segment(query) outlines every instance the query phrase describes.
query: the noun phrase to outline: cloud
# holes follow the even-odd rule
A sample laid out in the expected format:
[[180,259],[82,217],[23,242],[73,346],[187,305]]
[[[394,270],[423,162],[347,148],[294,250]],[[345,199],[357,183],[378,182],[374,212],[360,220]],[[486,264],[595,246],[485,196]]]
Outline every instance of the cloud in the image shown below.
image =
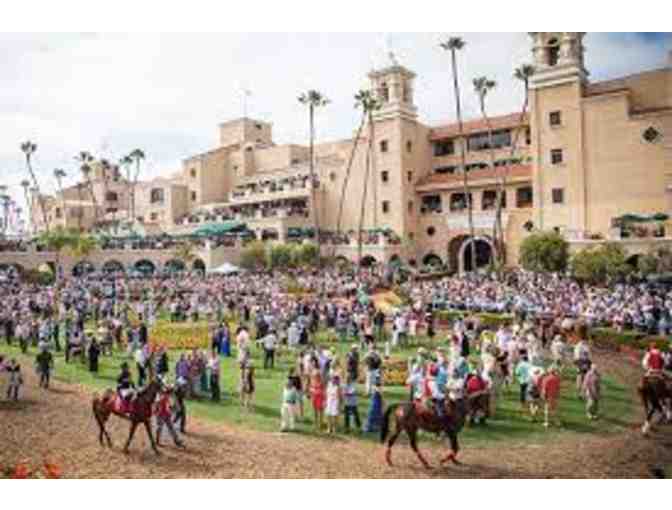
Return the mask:
[[[78,34],[0,34],[0,86],[3,91],[0,101],[0,179],[12,186],[15,197],[21,194],[18,184],[25,174],[19,144],[28,138],[40,145],[34,160],[45,189],[54,190],[53,168],[66,168],[71,183],[78,174],[73,157],[81,149],[113,159],[140,146],[148,154],[146,176],[179,170],[182,158],[216,147],[217,123],[243,115],[239,91],[242,83],[253,92],[248,101],[248,114],[273,123],[276,142],[303,143],[307,137],[307,113],[295,98],[306,88],[320,89],[332,102],[318,116],[317,130],[320,140],[348,138],[356,126],[359,114],[353,108],[353,93],[364,86],[367,73],[386,59],[386,49],[393,49],[401,62],[417,73],[416,98],[422,121],[432,124],[451,121],[454,111],[449,56],[437,46],[442,34],[432,33],[148,34]],[[458,55],[466,116],[477,116],[477,104],[470,83],[475,76],[486,75],[499,83],[487,102],[491,113],[504,113],[519,108],[522,92],[511,76],[513,68],[530,59],[529,37],[522,33],[466,33],[467,48]],[[631,34],[591,33],[586,37],[587,63],[592,79],[605,79],[663,65],[671,45],[669,34]]]

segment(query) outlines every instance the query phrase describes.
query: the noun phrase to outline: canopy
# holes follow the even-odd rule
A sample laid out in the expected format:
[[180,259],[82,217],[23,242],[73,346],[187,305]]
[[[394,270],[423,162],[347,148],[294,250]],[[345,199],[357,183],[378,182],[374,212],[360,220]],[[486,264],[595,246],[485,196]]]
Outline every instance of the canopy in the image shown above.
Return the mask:
[[230,263],[227,262],[209,272],[212,274],[219,274],[226,275],[235,274],[241,272],[240,268]]
[[200,236],[204,237],[221,235],[232,232],[242,230],[247,226],[243,223],[238,221],[227,221],[222,223],[211,223],[202,226],[193,233],[194,236]]
[[311,227],[289,227],[287,231],[287,236],[291,238],[298,237],[313,237],[315,233],[315,229]]

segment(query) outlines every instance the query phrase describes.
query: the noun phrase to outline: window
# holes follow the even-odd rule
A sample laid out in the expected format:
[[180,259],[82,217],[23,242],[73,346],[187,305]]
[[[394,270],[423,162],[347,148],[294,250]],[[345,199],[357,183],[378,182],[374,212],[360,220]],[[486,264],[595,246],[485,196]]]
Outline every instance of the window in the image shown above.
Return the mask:
[[421,210],[421,214],[430,213],[442,213],[442,200],[440,195],[427,195],[422,197]]
[[151,190],[150,195],[150,203],[153,204],[162,204],[164,201],[164,190],[160,188],[156,188]]
[[390,202],[388,201],[383,201],[382,204],[382,212],[384,213],[388,213],[390,209]]
[[[469,136],[467,139],[467,146],[469,151],[478,151],[488,149],[490,148],[490,135],[486,132]],[[500,130],[492,132],[492,148],[498,149],[499,148],[511,146],[511,134],[510,130]]]
[[386,140],[382,140],[380,143],[380,152],[384,153],[388,152],[388,141]]
[[[450,212],[458,212],[467,209],[467,201],[464,193],[453,193],[450,197]],[[472,196],[469,192],[469,202],[472,202]]]
[[192,191],[191,194],[191,199],[192,201],[196,201],[197,199],[197,193],[196,191]]
[[407,174],[407,181],[410,183],[412,183],[413,179],[413,173],[412,171],[408,171]]
[[557,39],[551,39],[548,43],[548,65],[553,66],[557,65],[559,58],[559,44]]
[[382,171],[381,174],[381,179],[383,183],[385,183],[389,182],[389,172],[387,171]]
[[527,186],[516,189],[516,208],[527,208],[532,207],[533,203],[533,191],[531,186]]
[[413,241],[414,239],[414,234],[413,232],[409,232],[408,237],[410,241]]
[[528,127],[525,132],[526,139],[526,143],[527,145],[531,145],[531,129]]
[[564,189],[560,188],[554,188],[556,189],[552,189],[552,200],[553,204],[563,204],[564,202]]
[[549,114],[549,120],[550,126],[555,127],[560,126],[562,123],[561,112],[559,111],[554,111]]
[[57,208],[55,211],[55,217],[58,219],[62,218],[62,212],[60,208]]
[[197,174],[197,173],[196,169],[192,168],[190,171],[190,174],[191,178],[196,178]]
[[412,143],[411,141],[407,141],[406,144],[406,149],[408,153],[411,153],[412,151]]
[[257,130],[262,130],[262,125],[258,123],[256,123],[255,126]]
[[433,144],[434,150],[434,156],[437,157],[454,154],[455,150],[454,141],[452,140],[442,140],[436,142]]
[[154,212],[150,214],[150,221],[155,221],[159,218],[158,217],[157,213]]
[[381,86],[380,93],[383,102],[389,102],[389,89],[386,83],[384,81]]
[[330,181],[334,182],[335,181],[337,177],[335,172],[330,172],[329,176],[330,180]]
[[[496,209],[497,203],[497,190],[484,190],[482,197],[482,210],[492,210]],[[501,200],[502,208],[506,208],[506,193],[501,193]]]
[[435,227],[431,226],[427,229],[427,234],[429,237],[433,237],[435,235],[436,231]]
[[644,140],[648,143],[654,143],[660,140],[661,134],[655,127],[650,126],[643,132],[642,136]]
[[555,149],[551,150],[551,163],[554,165],[558,165],[563,163],[563,150],[561,149]]
[[118,200],[118,195],[117,193],[112,191],[108,191],[105,196],[106,201],[111,201],[113,202]]
[[414,202],[413,201],[409,201],[407,204],[407,209],[409,214],[413,214],[414,204]]
[[434,169],[434,172],[438,174],[454,174],[457,168],[456,166],[441,166],[443,167],[438,167]]

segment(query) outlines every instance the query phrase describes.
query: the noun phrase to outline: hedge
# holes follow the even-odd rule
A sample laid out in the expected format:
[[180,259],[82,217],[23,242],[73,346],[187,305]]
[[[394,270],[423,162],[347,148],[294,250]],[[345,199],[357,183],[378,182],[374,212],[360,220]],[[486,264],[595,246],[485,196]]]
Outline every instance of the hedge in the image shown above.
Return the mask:
[[670,345],[670,341],[667,337],[654,336],[650,336],[640,332],[632,331],[619,332],[610,328],[594,328],[590,334],[590,338],[595,345],[601,348],[620,351],[625,347],[625,350],[647,350],[650,345],[654,344],[660,349],[665,349]]

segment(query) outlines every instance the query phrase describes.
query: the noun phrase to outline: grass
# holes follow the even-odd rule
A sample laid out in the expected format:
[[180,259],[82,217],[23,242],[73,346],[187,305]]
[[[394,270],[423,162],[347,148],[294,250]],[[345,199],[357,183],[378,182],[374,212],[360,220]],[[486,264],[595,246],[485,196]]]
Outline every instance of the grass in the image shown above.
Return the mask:
[[[487,426],[476,426],[465,429],[462,436],[471,447],[493,445],[504,442],[534,444],[568,433],[599,434],[622,430],[634,410],[634,401],[631,393],[607,374],[603,378],[603,398],[601,402],[601,420],[591,422],[585,417],[584,403],[575,397],[573,368],[568,368],[563,376],[560,416],[563,424],[562,428],[553,427],[546,431],[540,423],[532,423],[529,417],[521,413],[518,401],[518,386],[514,385],[499,398],[497,417],[489,421]],[[222,401],[216,403],[209,400],[187,401],[188,415],[243,428],[267,432],[277,432],[280,424],[280,403],[282,390],[289,368],[294,365],[294,358],[287,353],[276,355],[275,369],[263,370],[263,353],[256,347],[253,351],[253,359],[256,369],[256,391],[253,411],[242,411],[236,394],[239,374],[235,358],[221,358],[221,375]],[[56,353],[54,378],[60,382],[80,384],[92,390],[102,390],[115,387],[120,364],[129,359],[124,353],[115,352],[111,357],[100,356],[98,374],[89,373],[88,366],[78,360],[66,365],[62,354]],[[408,390],[404,386],[385,387],[383,394],[385,405],[407,400]],[[297,423],[297,433],[310,435],[314,433],[311,403],[305,400],[305,420]],[[404,349],[393,352],[393,357],[405,358],[411,356],[419,344],[428,345],[430,341],[421,337],[417,343]],[[21,358],[20,350],[16,344],[9,346],[4,343],[0,345],[0,353]],[[362,423],[366,419],[368,399],[360,395],[359,408]],[[350,344],[333,344],[342,360]],[[377,441],[378,434],[356,434],[361,440]],[[170,351],[171,374],[180,351]],[[25,363],[29,360],[24,359],[24,371],[34,369]],[[34,347],[28,352],[32,357],[37,353]],[[136,364],[128,363],[134,371]],[[326,338],[326,332],[317,337]]]

